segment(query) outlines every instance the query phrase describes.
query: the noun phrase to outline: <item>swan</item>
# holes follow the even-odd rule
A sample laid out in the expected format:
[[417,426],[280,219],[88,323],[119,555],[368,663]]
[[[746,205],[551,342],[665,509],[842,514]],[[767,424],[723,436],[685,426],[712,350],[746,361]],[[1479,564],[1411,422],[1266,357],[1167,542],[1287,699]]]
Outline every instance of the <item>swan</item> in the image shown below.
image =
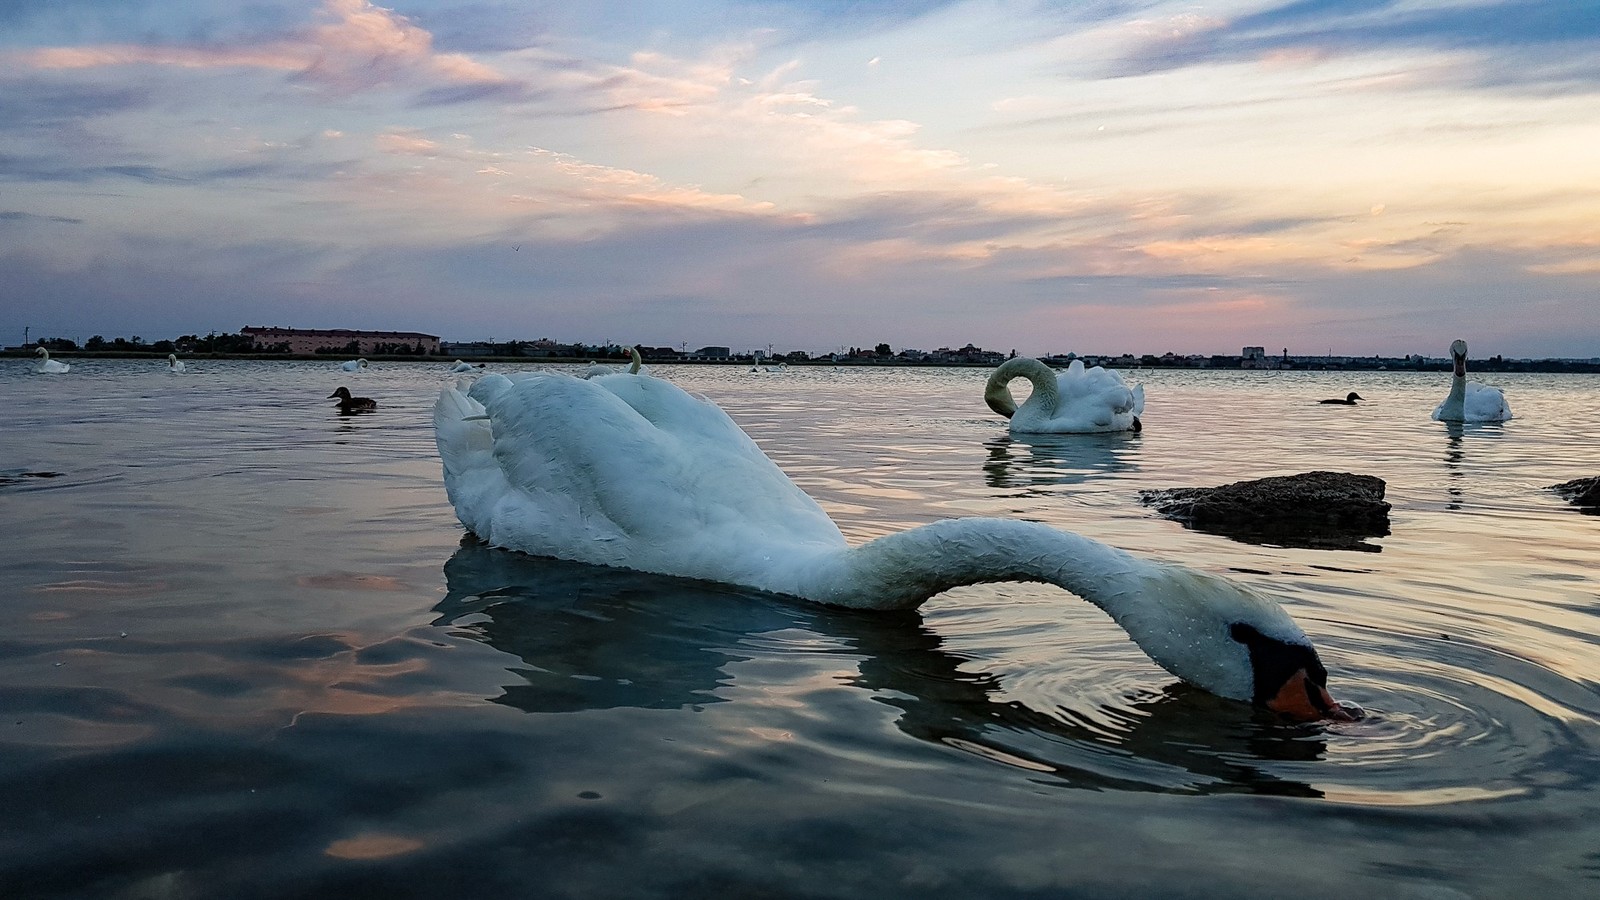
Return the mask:
[[50,359],[47,348],[41,346],[35,349],[40,358],[30,370],[35,374],[64,374],[70,371],[70,365]]
[[[1035,358],[1013,357],[1000,365],[990,376],[985,389],[985,401],[992,410],[1010,419],[1010,432],[1015,433],[1086,433],[1142,430],[1140,415],[1145,405],[1142,384],[1129,388],[1118,373],[1097,366],[1086,370],[1082,361],[1074,359],[1065,371],[1058,373]],[[1017,377],[1027,378],[1033,385],[1033,392],[1019,410],[1008,388],[1008,382]]]
[[357,359],[348,361],[341,364],[341,370],[348,372],[357,372],[368,368],[369,364],[365,358],[359,358]]
[[339,400],[338,406],[341,413],[350,414],[365,411],[375,410],[378,406],[372,398],[352,396],[348,388],[341,386],[328,396],[330,400],[335,398]]
[[1458,339],[1451,344],[1450,353],[1453,360],[1453,374],[1450,392],[1431,414],[1434,421],[1476,423],[1505,421],[1514,417],[1500,389],[1466,380],[1467,343]]
[[174,354],[168,354],[167,360],[168,372],[174,375],[184,374],[186,371],[186,364],[178,359]]
[[475,365],[466,363],[463,360],[457,359],[452,367],[449,371],[454,374],[468,373],[478,369],[486,368],[486,364],[480,363]]
[[1358,393],[1352,391],[1348,393],[1346,397],[1342,399],[1335,398],[1333,399],[1325,399],[1318,402],[1325,405],[1331,404],[1338,405],[1356,405],[1356,401],[1366,399],[1361,397]]
[[1004,580],[1052,583],[1102,608],[1157,663],[1184,681],[1225,697],[1249,701],[1299,719],[1355,717],[1326,693],[1327,673],[1306,635],[1275,601],[1221,577],[1144,559],[1076,534],[1033,522],[996,518],[951,518],[851,547],[829,516],[779,469],[721,408],[664,380],[625,373],[587,380],[551,371],[509,377],[496,373],[459,381],[440,392],[433,419],[446,492],[463,526],[491,546],[592,564],[726,583],[853,609],[909,609],[955,586]]
[[588,379],[619,373],[634,374],[648,373],[648,369],[642,366],[642,360],[637,348],[629,347],[631,362],[626,369],[591,362],[579,378]]

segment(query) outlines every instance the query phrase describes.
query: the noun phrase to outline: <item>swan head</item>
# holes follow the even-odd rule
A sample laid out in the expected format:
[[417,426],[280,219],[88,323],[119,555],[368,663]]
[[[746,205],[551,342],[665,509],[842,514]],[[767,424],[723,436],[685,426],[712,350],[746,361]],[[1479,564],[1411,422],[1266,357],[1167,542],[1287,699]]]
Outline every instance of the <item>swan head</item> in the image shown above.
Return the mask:
[[1468,347],[1464,340],[1456,339],[1450,346],[1449,350],[1453,361],[1454,375],[1458,377],[1464,377],[1467,359]]
[[1349,721],[1359,717],[1359,710],[1336,703],[1327,690],[1328,673],[1308,637],[1275,600],[1219,576],[1178,567],[1161,565],[1146,569],[1097,598],[1092,587],[1078,593],[1105,609],[1158,665],[1185,681],[1220,696],[1251,702],[1255,706],[1296,721],[1334,720]]
[[1252,703],[1297,722],[1330,719],[1337,721],[1353,721],[1359,718],[1356,711],[1334,701],[1326,686],[1328,674],[1313,646],[1267,636],[1248,623],[1234,623],[1229,630],[1229,638],[1244,647],[1249,657],[1252,680]]
[[47,359],[49,354],[47,348],[40,346],[36,348],[35,354]]

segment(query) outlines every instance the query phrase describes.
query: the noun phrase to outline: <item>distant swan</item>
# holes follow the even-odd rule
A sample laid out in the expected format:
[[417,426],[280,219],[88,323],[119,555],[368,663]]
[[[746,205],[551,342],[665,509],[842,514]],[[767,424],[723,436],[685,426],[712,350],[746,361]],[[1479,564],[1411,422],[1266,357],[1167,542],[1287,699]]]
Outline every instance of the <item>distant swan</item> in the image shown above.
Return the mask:
[[1513,415],[1500,389],[1466,380],[1467,343],[1458,339],[1451,344],[1450,351],[1453,361],[1453,373],[1450,391],[1431,414],[1434,421],[1476,423],[1499,422],[1511,419]]
[[341,367],[343,371],[350,372],[356,372],[368,368],[369,364],[365,358],[360,358],[342,363]]
[[1358,393],[1352,391],[1348,393],[1344,399],[1325,399],[1320,401],[1321,404],[1352,405],[1356,405],[1356,401],[1366,399],[1361,397]]
[[168,372],[175,375],[186,373],[186,364],[178,359],[174,354],[169,354],[167,358]]
[[[1038,359],[1015,357],[1001,364],[990,376],[985,389],[985,401],[992,410],[1009,419],[1011,433],[1083,433],[1139,431],[1142,426],[1139,417],[1145,405],[1142,384],[1129,388],[1118,373],[1097,366],[1086,370],[1082,360],[1073,360],[1067,369],[1058,374]],[[1019,409],[1007,385],[1016,377],[1027,378],[1033,385],[1033,392]]]
[[377,403],[371,398],[352,396],[348,388],[341,386],[329,395],[329,399],[337,398],[339,401],[338,406],[341,413],[348,414],[377,409]]
[[487,365],[480,363],[475,365],[467,363],[457,358],[449,372],[456,374],[472,372],[476,369],[483,369]]
[[1144,559],[1045,524],[998,518],[947,519],[852,547],[820,506],[797,487],[719,407],[658,378],[622,375],[588,380],[548,371],[510,378],[496,373],[445,388],[435,405],[434,422],[447,493],[462,524],[488,544],[532,554],[744,586],[838,606],[871,609],[909,609],[955,586],[998,581],[1035,581],[1056,584],[1105,610],[1153,660],[1179,678],[1219,695],[1248,701],[1302,719],[1354,717],[1327,694],[1325,669],[1305,634],[1273,600],[1217,576]]
[[629,347],[631,361],[626,369],[603,364],[591,363],[579,377],[587,379],[608,375],[621,373],[632,374],[648,373],[648,369],[642,367],[642,360],[637,348]]
[[35,351],[41,357],[30,370],[35,374],[64,374],[70,371],[70,365],[50,359],[47,348],[40,346]]

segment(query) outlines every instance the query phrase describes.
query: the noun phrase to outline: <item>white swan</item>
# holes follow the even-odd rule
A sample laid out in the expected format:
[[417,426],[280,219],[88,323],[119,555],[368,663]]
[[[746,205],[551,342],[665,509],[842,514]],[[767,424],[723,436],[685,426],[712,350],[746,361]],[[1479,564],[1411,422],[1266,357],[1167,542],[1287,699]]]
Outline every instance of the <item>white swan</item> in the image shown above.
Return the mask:
[[457,359],[452,367],[449,371],[455,374],[467,373],[472,372],[477,369],[482,369],[486,367],[482,362],[476,365],[466,363],[463,360]]
[[357,359],[348,361],[341,364],[341,370],[348,372],[356,372],[368,368],[369,364],[365,358],[359,358]]
[[642,359],[636,347],[629,347],[631,360],[626,369],[598,363],[591,363],[579,377],[585,379],[589,379],[607,375],[622,373],[631,374],[648,374],[649,368],[642,366]]
[[64,374],[70,371],[70,365],[50,359],[47,348],[40,346],[35,351],[41,357],[30,370],[35,374]]
[[184,374],[186,371],[186,364],[178,359],[174,354],[169,354],[167,358],[168,372],[174,375]]
[[[1086,370],[1081,360],[1073,360],[1067,369],[1058,374],[1038,359],[1015,357],[1001,364],[990,376],[985,389],[985,401],[992,410],[1010,419],[1011,433],[1089,433],[1140,430],[1142,426],[1139,417],[1144,407],[1143,385],[1137,385],[1130,389],[1118,373],[1097,366]],[[1027,378],[1033,385],[1033,392],[1019,409],[1009,390],[1008,383],[1016,377]]]
[[1157,663],[1184,680],[1222,696],[1251,701],[1299,718],[1349,717],[1325,691],[1326,673],[1305,634],[1275,602],[1220,577],[1147,560],[1044,524],[993,518],[949,519],[852,547],[819,505],[797,487],[719,407],[660,379],[622,374],[589,380],[543,371],[511,379],[495,373],[447,387],[436,402],[434,421],[447,493],[462,524],[490,545],[576,561],[739,585],[845,607],[904,610],[954,586],[995,581],[1036,581],[1056,584],[1106,611]]
[[1466,380],[1467,342],[1458,339],[1451,344],[1450,351],[1453,361],[1453,374],[1450,392],[1431,414],[1434,421],[1477,423],[1506,421],[1514,417],[1500,389]]

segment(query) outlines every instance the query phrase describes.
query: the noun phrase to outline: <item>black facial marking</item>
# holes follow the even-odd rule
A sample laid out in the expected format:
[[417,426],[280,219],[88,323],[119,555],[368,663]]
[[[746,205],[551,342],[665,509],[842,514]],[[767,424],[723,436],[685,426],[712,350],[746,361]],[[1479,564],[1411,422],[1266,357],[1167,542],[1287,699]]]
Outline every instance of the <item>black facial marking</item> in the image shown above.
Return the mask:
[[1314,708],[1327,712],[1327,705],[1316,688],[1326,687],[1327,672],[1313,648],[1308,645],[1292,644],[1264,635],[1251,625],[1236,623],[1230,626],[1230,636],[1236,641],[1245,645],[1250,655],[1253,677],[1253,701],[1259,705],[1273,699],[1296,671],[1304,669],[1308,677],[1307,694]]

